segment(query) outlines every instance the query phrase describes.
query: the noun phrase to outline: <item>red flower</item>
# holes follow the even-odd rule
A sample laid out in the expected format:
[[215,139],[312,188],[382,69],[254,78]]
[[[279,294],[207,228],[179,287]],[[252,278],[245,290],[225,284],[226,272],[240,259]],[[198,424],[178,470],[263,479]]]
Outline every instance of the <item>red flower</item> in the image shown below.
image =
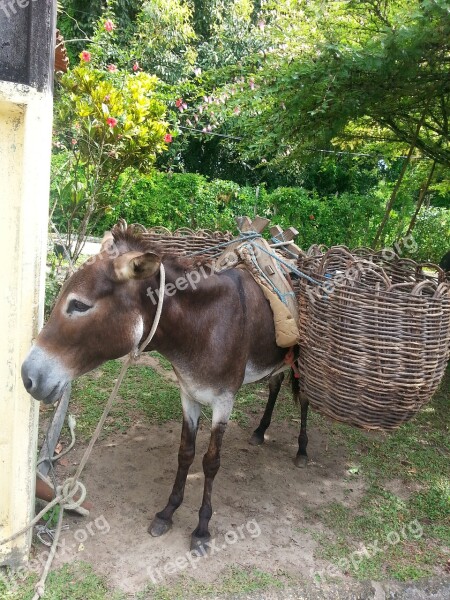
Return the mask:
[[178,109],[181,105],[182,107],[183,102],[182,98],[180,98],[176,100],[175,105]]
[[115,27],[114,23],[109,19],[105,21],[104,26],[105,30],[109,32],[116,28]]
[[136,60],[135,63],[134,63],[132,68],[135,72],[139,70],[140,69],[139,64]]
[[313,214],[310,214],[309,216],[310,220],[314,220],[315,218]]
[[109,64],[107,67],[107,69],[111,72],[116,72],[118,70],[116,65],[112,64]]
[[167,143],[171,143],[173,140],[173,138],[171,134],[170,133],[166,133],[164,137],[164,141]]
[[117,124],[118,122],[116,118],[112,117],[108,117],[106,123],[107,121],[108,126],[111,126],[109,127],[114,128]]
[[91,58],[91,53],[87,51],[82,51],[80,56],[83,61],[86,62],[90,62]]

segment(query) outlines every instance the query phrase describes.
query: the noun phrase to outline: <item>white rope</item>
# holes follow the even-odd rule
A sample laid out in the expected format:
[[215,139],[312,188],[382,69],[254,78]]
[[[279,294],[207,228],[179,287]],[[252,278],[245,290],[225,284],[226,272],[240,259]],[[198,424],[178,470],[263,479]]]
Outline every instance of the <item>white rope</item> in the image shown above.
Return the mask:
[[[55,555],[62,527],[64,510],[72,510],[81,506],[86,496],[86,487],[78,480],[88,460],[115,399],[120,386],[127,370],[130,365],[145,349],[151,341],[159,324],[163,306],[165,283],[165,268],[161,262],[160,269],[160,282],[157,311],[150,331],[144,342],[129,354],[121,369],[119,376],[109,397],[103,412],[88,446],[85,451],[74,476],[65,480],[62,486],[58,486],[57,495],[29,524],[8,538],[0,541],[1,546],[15,539],[30,529],[48,512],[56,505],[60,504],[60,512],[56,529],[49,555],[41,577],[35,588],[35,594],[32,600],[39,600],[45,593],[45,582]],[[74,496],[80,491],[80,497],[74,501]]]

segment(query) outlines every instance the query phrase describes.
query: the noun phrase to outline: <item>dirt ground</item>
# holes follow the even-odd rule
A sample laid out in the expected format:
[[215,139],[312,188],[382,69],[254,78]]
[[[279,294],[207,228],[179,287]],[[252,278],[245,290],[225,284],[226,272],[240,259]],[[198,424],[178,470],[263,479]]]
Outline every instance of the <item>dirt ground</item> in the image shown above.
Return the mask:
[[[100,443],[95,448],[82,478],[88,489],[88,498],[95,505],[89,517],[70,516],[65,521],[71,528],[65,533],[55,566],[78,559],[90,562],[98,573],[106,576],[109,584],[131,594],[142,589],[150,582],[165,585],[181,576],[193,577],[204,582],[213,582],[232,566],[243,568],[257,568],[275,575],[282,573],[310,581],[314,572],[324,568],[325,563],[314,559],[315,533],[320,533],[320,525],[311,523],[304,511],[332,501],[344,501],[352,507],[363,491],[363,483],[346,479],[347,466],[343,456],[327,448],[327,439],[312,428],[309,433],[310,462],[305,469],[297,469],[291,461],[296,452],[297,427],[273,422],[265,444],[259,447],[249,446],[248,440],[257,420],[244,429],[235,423],[230,423],[224,441],[221,468],[214,485],[211,531],[216,546],[208,558],[187,560],[189,537],[197,522],[197,512],[201,501],[203,481],[201,459],[207,445],[209,434],[207,423],[199,431],[196,458],[188,478],[184,503],[175,514],[173,528],[162,538],[152,538],[147,532],[147,528],[156,511],[161,510],[167,501],[176,472],[177,454],[181,424],[168,424],[150,427],[136,424],[125,434],[117,434]],[[69,456],[74,465],[84,449],[79,447]],[[58,466],[59,475],[64,478],[64,467]]]

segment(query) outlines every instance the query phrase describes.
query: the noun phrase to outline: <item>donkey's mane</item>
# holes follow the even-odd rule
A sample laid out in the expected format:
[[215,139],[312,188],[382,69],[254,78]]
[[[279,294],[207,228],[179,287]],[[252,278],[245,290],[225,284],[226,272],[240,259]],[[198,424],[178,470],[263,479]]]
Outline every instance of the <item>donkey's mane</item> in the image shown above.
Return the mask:
[[112,228],[111,232],[114,241],[120,254],[131,251],[152,252],[161,256],[163,255],[163,250],[161,245],[149,236],[149,234],[145,227],[139,224],[133,224],[129,225],[121,218],[116,225]]
[[168,258],[172,259],[180,266],[184,268],[190,268],[211,262],[211,257],[198,255],[191,257],[165,250],[162,244],[158,243],[143,225],[137,224],[132,224],[128,225],[125,220],[120,219],[116,225],[112,228],[111,232],[114,241],[120,254],[131,251],[152,252],[163,258]]

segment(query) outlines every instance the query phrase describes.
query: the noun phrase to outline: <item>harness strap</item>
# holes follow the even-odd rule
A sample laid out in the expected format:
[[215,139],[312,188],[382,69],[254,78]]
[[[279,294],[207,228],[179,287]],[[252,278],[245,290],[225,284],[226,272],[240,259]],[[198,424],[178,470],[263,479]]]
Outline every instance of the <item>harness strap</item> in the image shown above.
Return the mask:
[[163,306],[165,283],[165,269],[163,264],[161,261],[160,268],[160,284],[159,289],[157,310],[155,316],[152,326],[148,335],[140,347],[136,348],[136,350],[131,352],[133,360],[138,358],[138,357],[144,350],[153,338],[159,323],[162,311]]

